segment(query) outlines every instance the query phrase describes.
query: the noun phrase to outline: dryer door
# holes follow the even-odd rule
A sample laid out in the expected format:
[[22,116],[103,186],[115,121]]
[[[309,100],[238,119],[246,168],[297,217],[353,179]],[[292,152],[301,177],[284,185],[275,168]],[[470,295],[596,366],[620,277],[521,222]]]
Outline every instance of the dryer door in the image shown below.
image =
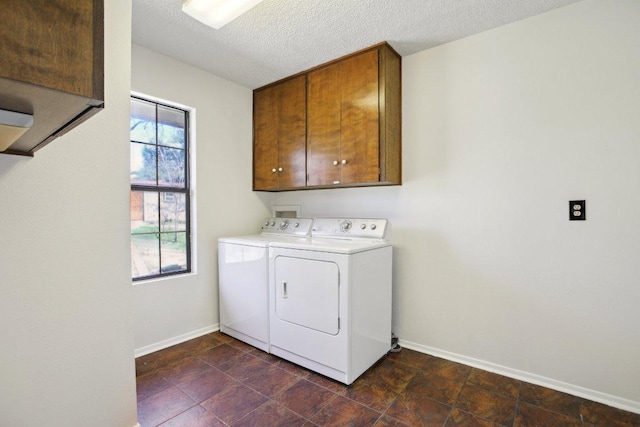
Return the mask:
[[307,259],[284,256],[278,256],[275,260],[275,308],[276,316],[281,320],[335,336],[339,331],[339,266],[333,262]]

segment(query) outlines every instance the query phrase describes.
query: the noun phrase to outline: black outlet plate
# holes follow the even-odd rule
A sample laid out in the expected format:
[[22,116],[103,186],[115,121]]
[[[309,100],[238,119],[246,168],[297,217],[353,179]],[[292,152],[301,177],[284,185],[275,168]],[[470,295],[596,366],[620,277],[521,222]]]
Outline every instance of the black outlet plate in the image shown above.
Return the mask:
[[569,220],[574,221],[578,220],[582,220],[582,221],[586,220],[586,200],[574,200],[569,202]]

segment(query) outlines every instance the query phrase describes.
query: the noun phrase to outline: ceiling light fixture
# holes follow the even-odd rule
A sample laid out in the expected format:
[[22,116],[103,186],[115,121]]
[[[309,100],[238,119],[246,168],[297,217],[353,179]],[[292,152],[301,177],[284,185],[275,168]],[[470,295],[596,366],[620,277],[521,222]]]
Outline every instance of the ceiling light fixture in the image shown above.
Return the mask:
[[182,8],[183,12],[203,23],[215,29],[219,29],[242,14],[246,12],[264,0],[184,0]]

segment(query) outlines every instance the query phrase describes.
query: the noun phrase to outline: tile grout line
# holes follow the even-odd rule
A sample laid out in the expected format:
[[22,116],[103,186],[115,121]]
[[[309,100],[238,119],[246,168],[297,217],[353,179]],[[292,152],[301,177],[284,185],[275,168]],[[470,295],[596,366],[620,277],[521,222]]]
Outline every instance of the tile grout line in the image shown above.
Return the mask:
[[512,427],[516,427],[516,421],[518,417],[521,399],[522,388],[523,384],[520,380],[518,387],[518,394],[516,402],[515,415],[512,423]]
[[462,410],[458,408],[457,408],[456,404],[462,391],[467,384],[468,381],[472,373],[474,368],[472,368],[467,375],[454,399],[448,414],[442,427],[446,426],[447,423],[454,409],[457,409]]
[[[387,412],[393,405],[397,400],[400,395],[405,392],[408,385],[416,376],[421,369],[415,369],[415,371],[411,377],[406,383],[402,389],[402,390],[397,393],[396,392],[394,397],[381,414],[381,415],[378,419],[379,421],[382,417],[386,416],[392,419],[397,420],[405,425],[404,421],[397,419],[397,418],[387,414]],[[403,366],[409,367],[409,365],[404,364],[400,362]]]
[[[271,402],[284,408],[299,416],[307,422],[310,422],[314,424],[312,420],[297,412],[281,404],[276,398],[281,395],[290,388],[301,381],[308,381],[310,383],[330,392],[334,395],[325,405],[312,414],[312,417],[323,409],[339,395],[339,394],[321,385],[309,380],[306,375],[304,376],[291,372],[286,369],[275,365],[280,361],[285,359],[280,359],[276,362],[271,363],[265,361],[257,356],[253,355],[251,350],[244,353],[250,354],[258,359],[263,361],[271,366],[276,366],[276,368],[297,377],[297,381],[289,387],[284,389],[279,392],[272,398],[255,389],[234,377],[221,370],[220,371],[241,385],[259,394],[267,399],[264,403],[260,405],[239,419],[234,421],[231,425],[243,419],[261,407]],[[219,370],[217,367],[210,365],[214,368]],[[235,346],[231,346],[232,347],[237,349]]]
[[[179,386],[180,383],[196,378],[199,374],[194,374],[191,378],[188,377],[183,381],[175,383],[175,384],[162,374],[158,374],[158,376],[168,383],[170,386],[143,399],[143,401],[164,391],[170,388],[175,388],[189,398],[194,401],[195,404],[181,412],[161,422],[153,427],[157,427],[167,422],[192,409],[197,406],[201,406],[201,403],[213,396],[213,395],[199,401],[193,398],[189,395],[181,388]],[[210,367],[210,368],[219,372],[233,380],[241,384],[242,383],[225,372],[201,359],[199,354],[214,348],[226,344],[225,342],[221,342],[218,344],[207,348],[198,352],[193,353],[189,353],[188,357],[192,357],[195,359],[200,361]],[[154,369],[154,371],[169,368],[181,362],[177,360],[173,362],[161,365]],[[202,407],[207,413],[209,413],[224,424],[228,425],[217,416],[206,409],[207,408]]]
[[[197,406],[201,407],[208,413],[209,413],[224,424],[227,424],[218,417],[199,404],[203,402],[212,396],[210,396],[200,401],[195,400],[183,390],[179,386],[180,383],[194,378],[199,374],[194,374],[192,378],[188,378],[183,381],[173,384],[171,381],[161,374],[158,375],[168,383],[171,384],[170,387],[174,387],[191,399],[196,403],[184,411],[183,411],[168,419],[163,421],[155,427],[158,427],[167,422],[192,409]],[[208,348],[200,352],[190,353],[189,352],[189,356],[204,363],[212,369],[222,373],[232,378],[224,372],[204,361],[199,357],[199,353],[200,353],[223,344],[223,343]],[[161,367],[167,368],[174,365],[178,365],[179,361],[175,361],[177,362],[167,364]]]
[[314,423],[312,424],[317,425],[316,423],[312,421],[313,417],[318,414],[327,407],[328,407],[331,402],[338,398],[339,394],[335,392],[333,392],[332,391],[333,395],[327,402],[311,415],[311,417],[305,419],[309,422]]

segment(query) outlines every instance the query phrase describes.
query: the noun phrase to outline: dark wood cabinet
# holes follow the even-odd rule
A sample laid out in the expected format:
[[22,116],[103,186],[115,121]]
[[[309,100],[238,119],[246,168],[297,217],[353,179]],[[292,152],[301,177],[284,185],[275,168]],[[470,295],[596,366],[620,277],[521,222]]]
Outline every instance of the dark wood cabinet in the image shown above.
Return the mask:
[[0,27],[0,109],[34,115],[34,126],[2,153],[31,155],[52,140],[68,131],[101,109],[104,104],[104,0],[0,0],[3,18]]
[[[254,92],[254,189],[277,191],[284,189],[324,188],[377,185],[401,185],[401,69],[400,56],[385,43],[367,49],[318,67]],[[301,167],[306,164],[306,181],[289,182],[287,186],[277,185],[264,186],[263,175],[257,173],[257,166],[265,161],[260,143],[268,145],[285,138],[282,134],[267,136],[259,131],[265,121],[262,111],[269,109],[281,119],[281,104],[299,105],[300,96],[294,101],[290,99],[269,99],[261,93],[287,85],[300,78],[306,79],[306,106],[295,107],[306,115],[296,128],[296,140],[300,140],[300,130],[304,128],[306,137],[305,158],[297,155],[297,164]],[[284,134],[289,133],[275,117],[269,117],[267,121]],[[263,137],[257,140],[260,133]]]
[[254,92],[254,157],[253,162],[254,190],[261,190],[272,191],[304,187],[306,178],[305,138],[306,94],[305,88],[306,80],[305,76],[300,76],[278,84]]

